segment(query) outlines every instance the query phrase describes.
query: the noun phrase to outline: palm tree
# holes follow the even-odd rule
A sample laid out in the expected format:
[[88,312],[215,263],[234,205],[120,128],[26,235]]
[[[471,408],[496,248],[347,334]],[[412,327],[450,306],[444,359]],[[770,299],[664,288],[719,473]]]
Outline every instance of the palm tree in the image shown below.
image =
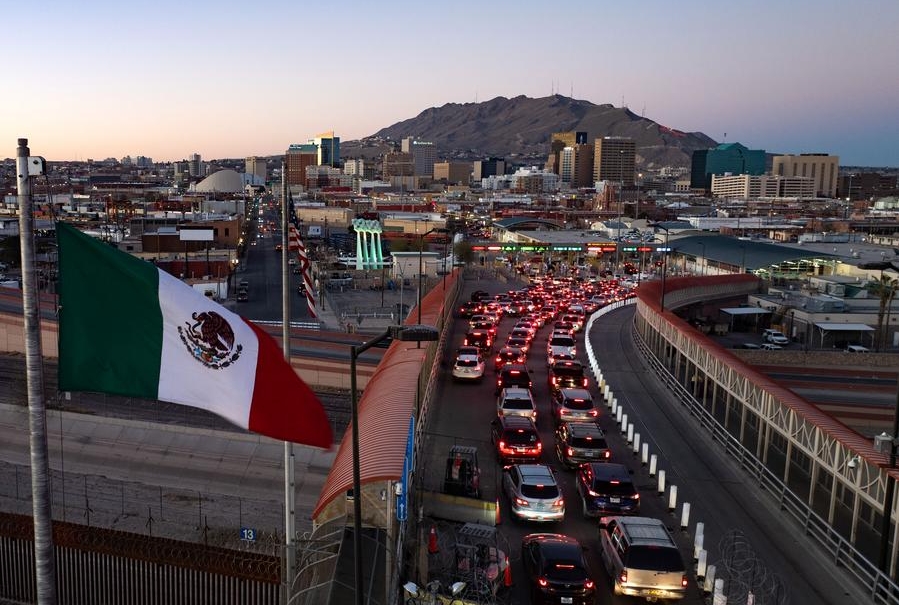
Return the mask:
[[877,326],[875,345],[875,350],[879,352],[885,348],[888,326],[885,320],[891,308],[892,302],[897,290],[899,290],[899,279],[887,277],[882,272],[880,278],[869,287],[869,291],[879,297],[879,304]]

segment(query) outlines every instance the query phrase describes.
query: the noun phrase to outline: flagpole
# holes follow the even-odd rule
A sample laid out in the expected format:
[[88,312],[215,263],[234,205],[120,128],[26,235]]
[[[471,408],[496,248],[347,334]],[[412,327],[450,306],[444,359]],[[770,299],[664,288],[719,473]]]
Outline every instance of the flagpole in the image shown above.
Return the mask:
[[23,305],[26,361],[26,377],[29,418],[35,561],[38,605],[55,605],[57,601],[56,572],[52,534],[52,515],[50,489],[50,478],[43,377],[38,290],[36,280],[34,252],[34,224],[29,176],[43,173],[45,167],[43,158],[30,158],[27,138],[19,138],[16,163],[22,274]]
[[[282,603],[287,604],[291,601],[292,585],[296,572],[295,530],[296,526],[295,511],[295,478],[292,442],[284,441],[285,525],[284,590]],[[285,161],[282,166],[281,227],[282,259],[282,342],[285,359],[290,363],[290,289],[288,256],[289,252],[288,236],[290,224],[288,213],[288,196],[287,167]]]

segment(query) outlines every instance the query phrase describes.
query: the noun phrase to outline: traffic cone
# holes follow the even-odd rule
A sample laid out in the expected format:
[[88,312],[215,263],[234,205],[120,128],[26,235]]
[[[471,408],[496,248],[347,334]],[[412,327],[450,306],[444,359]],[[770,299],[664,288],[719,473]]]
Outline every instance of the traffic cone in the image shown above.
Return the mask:
[[429,532],[428,547],[428,552],[431,554],[436,554],[439,550],[437,541],[437,537],[436,526],[432,525]]
[[511,568],[508,555],[506,556],[505,563],[505,567],[504,571],[503,582],[505,587],[512,587],[512,579]]

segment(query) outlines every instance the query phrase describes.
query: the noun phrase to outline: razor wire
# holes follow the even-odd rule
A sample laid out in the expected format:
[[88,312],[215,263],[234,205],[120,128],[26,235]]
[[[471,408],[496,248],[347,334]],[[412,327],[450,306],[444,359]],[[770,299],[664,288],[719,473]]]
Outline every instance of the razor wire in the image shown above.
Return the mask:
[[716,569],[716,578],[724,580],[724,591],[727,605],[789,605],[789,594],[781,577],[767,567],[754,550],[747,536],[738,530],[731,530],[722,536],[718,544],[721,559],[714,562]]

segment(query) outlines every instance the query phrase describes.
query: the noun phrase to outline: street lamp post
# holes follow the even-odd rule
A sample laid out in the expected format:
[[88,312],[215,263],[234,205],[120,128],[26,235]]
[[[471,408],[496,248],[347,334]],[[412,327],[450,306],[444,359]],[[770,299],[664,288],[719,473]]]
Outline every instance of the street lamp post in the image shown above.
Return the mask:
[[705,252],[705,246],[704,242],[697,242],[700,247],[701,245],[702,252],[702,256],[703,262],[702,266],[701,275],[705,275],[706,271],[705,270],[707,263]]
[[352,445],[353,497],[354,523],[354,558],[355,576],[354,581],[356,605],[364,605],[362,546],[361,534],[362,528],[360,449],[358,419],[357,362],[359,355],[370,348],[379,345],[391,339],[402,341],[416,341],[419,345],[423,341],[436,341],[439,337],[439,333],[435,327],[419,325],[391,326],[386,330],[360,345],[351,346],[350,362],[352,430],[351,435]]
[[421,312],[423,277],[423,258],[424,238],[431,233],[448,233],[447,229],[434,227],[419,236],[419,270],[418,281],[417,320],[418,324],[421,324],[422,319]]
[[665,245],[663,250],[662,263],[661,289],[660,296],[660,313],[663,313],[665,308],[665,287],[667,268],[667,259],[669,244],[669,229],[659,224],[652,224],[653,228],[656,230],[660,229],[665,231]]

